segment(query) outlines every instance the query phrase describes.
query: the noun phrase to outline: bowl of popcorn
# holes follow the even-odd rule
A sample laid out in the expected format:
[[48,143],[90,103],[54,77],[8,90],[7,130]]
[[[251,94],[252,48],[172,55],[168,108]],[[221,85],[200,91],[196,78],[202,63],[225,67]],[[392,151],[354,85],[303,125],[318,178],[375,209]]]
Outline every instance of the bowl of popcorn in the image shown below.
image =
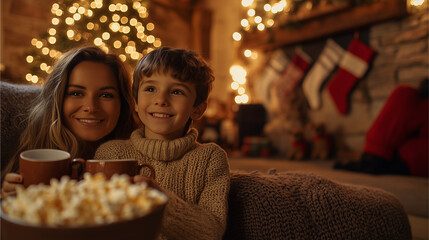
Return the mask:
[[1,205],[1,236],[2,240],[25,239],[61,240],[70,239],[94,239],[155,239],[159,236],[164,209],[168,199],[164,193],[156,189],[148,187],[147,183],[132,184],[128,175],[114,175],[108,181],[103,174],[85,174],[83,180],[79,181],[71,180],[67,177],[63,177],[59,181],[54,179],[47,185],[32,185],[25,189],[18,187],[16,196],[3,199]]

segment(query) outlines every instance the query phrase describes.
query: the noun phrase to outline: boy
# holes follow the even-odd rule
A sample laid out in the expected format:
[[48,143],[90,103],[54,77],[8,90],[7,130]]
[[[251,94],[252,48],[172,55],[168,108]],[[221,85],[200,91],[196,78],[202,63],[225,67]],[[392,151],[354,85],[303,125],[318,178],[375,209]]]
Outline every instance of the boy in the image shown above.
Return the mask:
[[[191,127],[192,121],[200,118],[206,109],[208,96],[211,90],[214,77],[211,70],[204,60],[191,51],[164,47],[153,51],[143,57],[139,62],[134,72],[133,95],[136,101],[135,109],[144,127],[133,132],[129,140],[114,140],[101,145],[95,155],[95,159],[117,159],[136,158],[139,162],[152,165],[156,172],[156,182],[169,198],[161,230],[161,237],[168,239],[221,239],[226,228],[227,212],[227,204],[229,188],[229,169],[226,153],[216,143],[201,144],[196,141],[198,134],[197,130]],[[134,182],[141,182],[144,178],[140,176],[134,176]]]

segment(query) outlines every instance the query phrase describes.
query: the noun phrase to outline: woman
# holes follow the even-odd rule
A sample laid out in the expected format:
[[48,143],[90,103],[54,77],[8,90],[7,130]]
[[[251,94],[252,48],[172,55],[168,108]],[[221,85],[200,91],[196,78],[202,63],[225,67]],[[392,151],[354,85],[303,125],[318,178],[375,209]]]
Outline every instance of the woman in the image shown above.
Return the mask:
[[131,85],[129,73],[119,58],[115,55],[106,53],[98,47],[91,46],[73,49],[63,55],[54,67],[53,71],[48,77],[39,96],[35,99],[34,104],[29,113],[27,125],[20,138],[18,149],[2,173],[3,184],[2,189],[2,196],[14,194],[16,186],[22,183],[21,175],[14,173],[18,170],[19,154],[23,151],[30,149],[47,148],[52,148],[64,150],[70,153],[73,158],[79,157],[87,159],[93,156],[97,147],[102,143],[111,139],[127,139],[132,131],[138,127],[139,122],[136,114],[133,109],[134,101],[131,95]]

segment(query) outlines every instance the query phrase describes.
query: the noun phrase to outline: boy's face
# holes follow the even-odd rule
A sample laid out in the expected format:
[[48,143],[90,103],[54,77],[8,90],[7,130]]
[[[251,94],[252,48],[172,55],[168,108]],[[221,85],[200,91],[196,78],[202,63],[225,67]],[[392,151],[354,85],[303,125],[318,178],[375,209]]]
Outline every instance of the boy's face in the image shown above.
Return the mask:
[[149,77],[142,79],[138,91],[138,102],[135,106],[135,109],[138,114],[140,119],[145,126],[145,137],[151,139],[172,140],[183,136],[185,126],[189,118],[195,120],[201,117],[205,110],[207,105],[205,102],[194,108],[194,104],[196,97],[196,90],[194,84],[187,82],[182,82],[174,78],[170,74],[156,73]]

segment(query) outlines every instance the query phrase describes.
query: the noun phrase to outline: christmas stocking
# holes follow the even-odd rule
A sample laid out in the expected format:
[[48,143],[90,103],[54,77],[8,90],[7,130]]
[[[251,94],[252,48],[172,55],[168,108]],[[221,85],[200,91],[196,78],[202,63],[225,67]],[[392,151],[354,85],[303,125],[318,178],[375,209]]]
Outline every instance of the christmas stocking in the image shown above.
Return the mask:
[[328,89],[331,96],[333,100],[336,105],[339,112],[344,115],[348,112],[348,105],[349,97],[351,90],[357,82],[366,72],[368,68],[370,62],[375,52],[374,50],[357,39],[353,39],[347,50],[344,54],[339,65],[339,69],[335,76],[333,76],[328,85]]
[[320,93],[321,87],[329,75],[334,69],[340,61],[345,51],[342,47],[337,44],[334,40],[328,39],[326,44],[319,57],[317,61],[315,62],[303,81],[303,88],[304,94],[312,110],[313,109],[317,109],[321,106]]
[[283,101],[287,95],[291,93],[301,81],[312,61],[311,57],[306,54],[301,48],[297,48],[293,57],[291,61],[284,71],[282,75],[277,81],[277,93],[280,101]]
[[276,103],[272,101],[276,99],[272,97],[271,89],[274,82],[280,77],[281,71],[282,73],[290,61],[290,59],[284,54],[283,50],[277,50],[273,52],[270,60],[261,77],[257,84],[258,89],[257,93],[259,97],[262,101],[264,105],[267,109],[276,108]]

